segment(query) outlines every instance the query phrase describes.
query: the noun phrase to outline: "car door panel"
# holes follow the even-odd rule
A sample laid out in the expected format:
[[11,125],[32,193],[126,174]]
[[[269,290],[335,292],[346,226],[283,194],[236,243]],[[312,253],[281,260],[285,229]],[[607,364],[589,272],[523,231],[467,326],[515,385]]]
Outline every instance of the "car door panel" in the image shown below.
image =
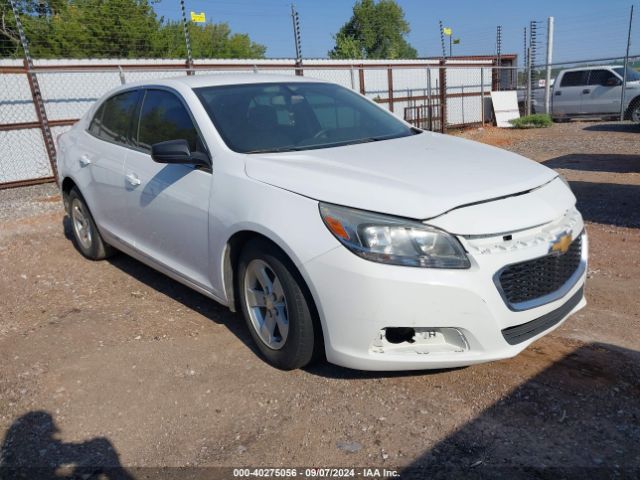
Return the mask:
[[[126,159],[125,170],[127,205],[130,215],[127,228],[136,249],[159,262],[166,267],[206,289],[211,289],[211,277],[209,269],[209,197],[211,189],[212,175],[210,171],[197,168],[192,165],[172,164],[161,164],[153,161],[148,150],[151,144],[170,139],[176,135],[187,136],[192,143],[192,148],[196,148],[194,134],[195,130],[186,132],[186,128],[176,130],[166,119],[186,124],[187,120],[179,107],[185,108],[173,93],[160,90],[149,90],[145,95],[141,109],[140,128],[142,132],[136,140],[138,149],[130,151]],[[144,125],[150,122],[154,125]]]
[[588,88],[589,92],[584,94],[583,101],[585,113],[594,115],[599,114],[614,114],[619,113],[622,89],[621,85],[612,86],[606,84],[610,79],[621,80],[612,72],[605,69],[597,69],[590,72]]
[[552,108],[553,114],[557,116],[564,116],[579,115],[584,113],[582,104],[583,90],[587,88],[588,76],[587,71],[570,71],[564,73],[558,85],[554,89]]
[[77,137],[77,150],[74,151],[80,175],[88,185],[82,192],[101,231],[120,237],[126,236],[127,212],[125,195],[124,167],[129,141],[128,136],[135,110],[141,91],[136,89],[120,93],[104,101],[96,113],[89,126],[88,130],[80,132]]

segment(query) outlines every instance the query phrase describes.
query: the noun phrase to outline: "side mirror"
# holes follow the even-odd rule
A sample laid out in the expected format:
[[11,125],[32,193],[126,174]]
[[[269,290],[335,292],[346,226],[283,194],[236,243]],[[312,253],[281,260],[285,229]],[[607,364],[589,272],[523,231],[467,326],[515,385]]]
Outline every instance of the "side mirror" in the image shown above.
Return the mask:
[[151,146],[151,154],[152,160],[158,163],[171,164],[187,164],[209,166],[208,158],[206,154],[199,152],[191,152],[187,141],[183,139],[177,139],[156,143]]
[[618,86],[622,84],[622,81],[615,77],[610,77],[605,81],[604,85],[607,86]]

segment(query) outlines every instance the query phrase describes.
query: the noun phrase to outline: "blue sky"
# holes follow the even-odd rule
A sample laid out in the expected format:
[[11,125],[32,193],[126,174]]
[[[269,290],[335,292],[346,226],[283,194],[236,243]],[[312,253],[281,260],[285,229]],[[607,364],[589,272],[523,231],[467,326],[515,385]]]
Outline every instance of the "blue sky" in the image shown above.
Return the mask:
[[[484,2],[468,0],[399,0],[412,29],[408,39],[421,56],[441,55],[438,19],[453,29],[454,37],[461,39],[461,44],[454,47],[454,55],[491,54],[495,52],[496,25],[503,25],[503,53],[515,53],[522,56],[524,46],[523,29],[532,20],[541,20],[540,31],[542,50],[538,58],[543,59],[545,46],[546,17],[555,16],[555,38],[554,61],[565,61],[624,55],[631,0],[535,0],[526,2],[519,0],[491,0]],[[208,21],[227,21],[235,32],[249,33],[254,40],[267,46],[267,56],[271,58],[293,57],[294,51],[289,2],[281,0],[185,0],[187,9],[206,13]],[[353,0],[297,0],[296,4],[301,18],[303,55],[307,58],[323,58],[334,44],[332,36],[351,15]],[[155,5],[158,14],[170,18],[179,18],[180,12],[178,0],[162,0]],[[636,1],[631,53],[640,54],[640,2]]]

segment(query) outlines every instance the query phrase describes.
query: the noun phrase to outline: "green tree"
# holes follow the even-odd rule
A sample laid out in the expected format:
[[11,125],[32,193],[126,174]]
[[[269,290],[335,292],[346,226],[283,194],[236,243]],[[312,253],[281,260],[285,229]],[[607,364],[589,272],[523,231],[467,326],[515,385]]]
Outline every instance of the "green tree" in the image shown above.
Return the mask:
[[[209,23],[202,25],[190,23],[188,27],[193,58],[264,58],[266,50],[265,46],[251,41],[250,37],[246,34],[232,33],[228,23]],[[156,51],[162,52],[170,58],[185,58],[186,50],[182,22],[174,21],[162,25],[156,37],[155,46]],[[159,56],[163,56],[160,52]]]
[[[15,0],[28,39],[32,56],[38,58],[186,58],[186,50],[182,23],[178,21],[166,21],[157,17],[149,0]],[[232,33],[227,23],[214,24],[209,23],[204,25],[189,24],[193,55],[197,58],[263,58],[266,50],[264,46],[251,41],[248,35]],[[7,0],[0,0],[0,57],[22,57],[22,52],[13,13]]]
[[405,37],[410,31],[409,23],[405,20],[403,9],[393,0],[358,0],[353,7],[353,14],[349,21],[345,23],[334,37],[336,42],[335,46],[329,53],[330,58],[339,59],[351,58],[364,59],[385,59],[416,58],[418,52],[407,41]]

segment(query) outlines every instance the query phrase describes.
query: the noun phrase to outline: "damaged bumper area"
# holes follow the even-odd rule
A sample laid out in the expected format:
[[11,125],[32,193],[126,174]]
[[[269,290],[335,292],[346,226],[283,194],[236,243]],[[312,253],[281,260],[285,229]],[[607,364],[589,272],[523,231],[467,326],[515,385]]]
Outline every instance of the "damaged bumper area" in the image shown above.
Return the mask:
[[[375,263],[360,258],[341,246],[304,264],[303,268],[318,306],[324,332],[327,358],[330,362],[347,367],[366,370],[408,370],[452,368],[513,357],[539,338],[556,328],[571,315],[586,305],[583,290],[586,273],[588,242],[581,216],[573,207],[554,221],[544,225],[510,233],[458,236],[471,262],[471,268],[463,270],[413,268]],[[580,259],[575,273],[561,287],[560,294],[546,296],[540,301],[533,300],[523,309],[516,309],[507,301],[495,280],[495,275],[506,266],[532,261],[556,253],[550,251],[550,242],[562,234],[579,241]]]
[[379,331],[369,350],[372,353],[382,354],[387,353],[417,355],[425,355],[431,353],[461,353],[469,350],[469,345],[463,333],[456,328],[400,327],[388,327]]

